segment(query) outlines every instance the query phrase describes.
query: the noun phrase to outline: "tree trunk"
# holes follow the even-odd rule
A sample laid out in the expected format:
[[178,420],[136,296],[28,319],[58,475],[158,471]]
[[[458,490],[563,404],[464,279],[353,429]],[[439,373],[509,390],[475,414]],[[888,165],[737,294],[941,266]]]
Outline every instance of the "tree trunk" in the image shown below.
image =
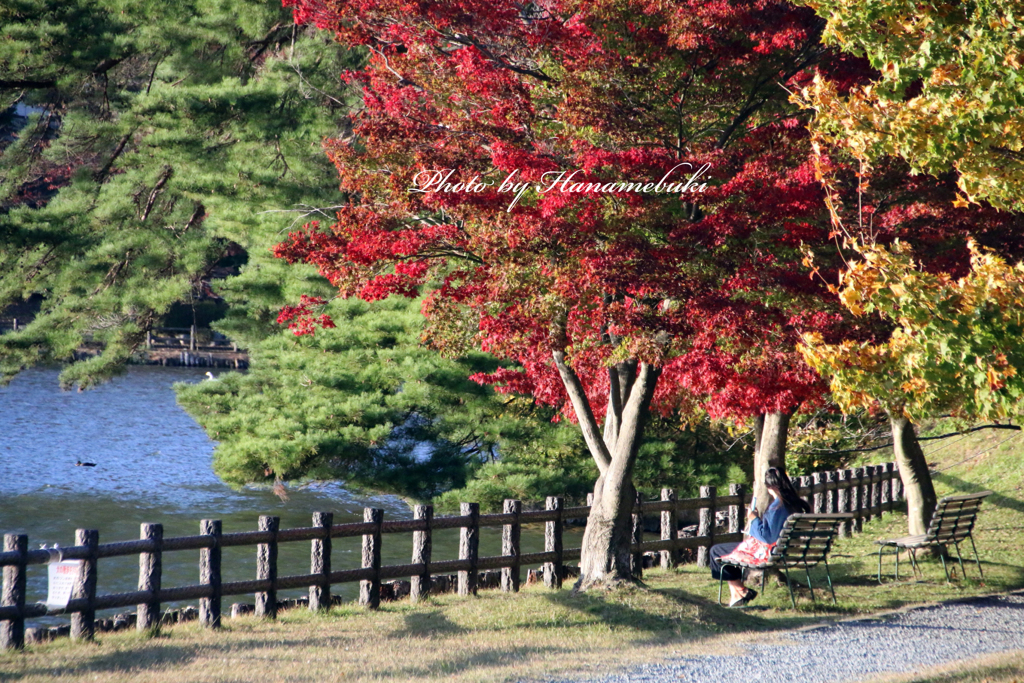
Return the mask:
[[[762,513],[766,510],[772,499],[764,484],[765,474],[770,467],[775,467],[785,472],[785,452],[791,413],[773,412],[763,416],[762,428],[760,434],[760,438],[756,438],[757,448],[754,461],[753,484],[753,490],[757,503],[757,509]],[[755,430],[759,424],[755,420]]]
[[594,487],[594,497],[582,544],[579,579],[573,590],[582,591],[594,587],[611,587],[624,582],[632,583],[630,542],[632,535],[632,510],[635,499],[632,474],[651,400],[661,372],[659,368],[633,361],[621,363],[609,369],[609,401],[603,430],[599,429],[582,384],[574,370],[565,363],[563,351],[555,351],[553,355],[589,449],[601,473]]
[[908,505],[908,520],[909,534],[914,535],[925,534],[936,505],[937,499],[927,464],[912,423],[907,417],[890,415],[894,452]]

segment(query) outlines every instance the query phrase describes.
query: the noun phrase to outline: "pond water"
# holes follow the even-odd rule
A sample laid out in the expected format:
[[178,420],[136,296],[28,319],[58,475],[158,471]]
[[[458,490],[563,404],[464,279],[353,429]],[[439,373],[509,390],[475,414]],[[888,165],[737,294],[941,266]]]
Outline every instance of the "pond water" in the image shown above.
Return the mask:
[[[98,529],[101,543],[139,538],[140,523],[163,523],[165,537],[198,534],[201,519],[221,519],[224,532],[255,530],[261,513],[280,516],[280,529],[309,526],[313,511],[333,511],[335,523],[362,521],[363,507],[384,508],[386,519],[410,519],[412,510],[400,497],[350,492],[337,482],[289,486],[284,501],[266,487],[248,487],[235,491],[216,478],[211,467],[215,444],[175,402],[172,383],[203,381],[203,369],[138,366],[106,385],[84,392],[60,392],[57,383],[58,368],[37,368],[22,373],[8,386],[0,389],[0,533],[28,533],[30,549],[45,544],[74,545],[75,528]],[[138,556],[100,559],[98,570],[98,594],[127,592],[137,589]],[[167,552],[163,559],[163,587],[198,584],[198,551]],[[224,582],[255,578],[255,546],[224,548],[222,564]],[[309,573],[309,541],[280,544],[278,576]],[[411,533],[384,535],[381,556],[384,564],[407,564],[411,558]],[[334,539],[332,563],[335,570],[360,566],[360,539]],[[434,560],[455,559],[458,555],[458,529],[434,532]],[[28,571],[28,601],[43,601],[46,596],[46,566],[33,564]],[[480,556],[500,554],[500,529],[482,529]],[[543,529],[523,528],[523,553],[543,551]],[[357,583],[334,586],[333,591],[353,600],[358,590]],[[233,601],[252,602],[252,596],[225,597],[225,611]],[[37,620],[48,625],[68,620],[60,616]],[[281,597],[304,595],[304,590],[278,592]],[[578,546],[578,539],[566,538],[566,547]],[[76,466],[78,461],[95,463],[95,467]]]

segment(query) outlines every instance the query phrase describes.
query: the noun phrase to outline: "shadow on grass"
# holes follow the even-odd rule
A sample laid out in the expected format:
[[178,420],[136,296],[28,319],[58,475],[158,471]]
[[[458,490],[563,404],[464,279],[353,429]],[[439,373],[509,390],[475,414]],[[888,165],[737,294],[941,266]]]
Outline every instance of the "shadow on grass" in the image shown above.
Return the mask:
[[477,669],[500,666],[508,666],[527,661],[531,658],[548,654],[567,654],[572,650],[568,647],[549,646],[541,647],[509,644],[477,651],[468,655],[454,656],[432,663],[411,664],[387,671],[381,672],[382,676],[396,680],[411,680],[422,677],[443,675],[450,676]]
[[[940,473],[935,473],[932,478],[936,481],[950,486],[959,492],[966,494],[978,492],[987,489],[984,486],[964,480],[958,477],[952,475]],[[1024,513],[1024,501],[1018,500],[998,493],[994,493],[985,499],[985,503],[998,507],[1011,509],[1020,513]]]
[[76,675],[92,673],[97,674],[113,674],[143,668],[149,670],[185,665],[194,660],[197,654],[195,647],[161,643],[157,640],[152,640],[132,648],[130,653],[119,651],[102,654],[69,657],[72,661],[67,665],[53,664],[29,667],[17,672],[7,671],[0,671],[0,681],[12,681],[34,676],[54,678],[72,674]]
[[690,640],[704,638],[723,629],[737,631],[755,631],[790,629],[804,624],[814,617],[800,612],[785,614],[774,613],[769,617],[758,615],[755,609],[737,610],[718,605],[715,600],[710,600],[678,588],[637,588],[628,590],[647,591],[668,600],[680,609],[675,609],[673,614],[659,614],[632,606],[631,593],[607,593],[596,591],[581,594],[555,593],[545,596],[547,600],[567,608],[583,613],[612,628],[621,627],[647,633],[649,642],[669,640]]
[[452,636],[468,633],[469,630],[454,623],[439,609],[428,611],[418,612],[411,612],[403,615],[404,626],[388,635],[388,639],[398,639],[414,637],[428,638],[439,635]]

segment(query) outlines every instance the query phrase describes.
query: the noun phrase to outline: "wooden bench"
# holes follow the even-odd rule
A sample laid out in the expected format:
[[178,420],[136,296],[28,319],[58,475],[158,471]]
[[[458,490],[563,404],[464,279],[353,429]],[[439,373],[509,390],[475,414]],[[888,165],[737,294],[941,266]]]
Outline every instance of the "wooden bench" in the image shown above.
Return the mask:
[[959,548],[959,543],[970,538],[980,576],[984,578],[973,537],[973,531],[978,511],[984,498],[992,494],[991,490],[973,494],[945,497],[939,500],[928,528],[925,534],[875,541],[879,545],[878,558],[878,581],[881,582],[882,554],[886,547],[895,547],[895,579],[899,580],[899,552],[904,549],[909,551],[912,567],[916,577],[918,570],[914,551],[928,547],[941,547],[943,551],[940,556],[948,584],[949,574],[945,556],[945,548],[952,543],[956,549],[962,576],[965,576],[963,560]]
[[[784,571],[793,607],[797,608],[789,572],[790,568],[804,567],[812,602],[814,598],[809,569],[821,562],[824,566],[834,606],[836,600],[827,560],[827,556],[837,535],[841,523],[853,519],[854,515],[850,513],[830,514],[813,514],[797,513],[788,517],[781,531],[775,547],[768,561],[760,564],[752,564],[723,560],[723,566],[729,565],[747,569],[765,570],[779,567]],[[721,604],[723,581],[720,577],[719,592],[719,604]],[[762,573],[761,590],[764,593],[766,571]]]

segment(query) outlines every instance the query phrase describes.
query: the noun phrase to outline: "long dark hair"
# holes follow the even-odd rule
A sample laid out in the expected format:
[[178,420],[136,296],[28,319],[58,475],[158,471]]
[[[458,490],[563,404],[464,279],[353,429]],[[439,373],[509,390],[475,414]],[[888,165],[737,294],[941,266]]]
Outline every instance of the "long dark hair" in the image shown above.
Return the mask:
[[784,506],[792,513],[797,513],[802,512],[806,513],[811,511],[810,505],[798,495],[789,478],[784,472],[777,468],[772,467],[767,470],[765,477],[765,483],[766,487],[778,489]]

